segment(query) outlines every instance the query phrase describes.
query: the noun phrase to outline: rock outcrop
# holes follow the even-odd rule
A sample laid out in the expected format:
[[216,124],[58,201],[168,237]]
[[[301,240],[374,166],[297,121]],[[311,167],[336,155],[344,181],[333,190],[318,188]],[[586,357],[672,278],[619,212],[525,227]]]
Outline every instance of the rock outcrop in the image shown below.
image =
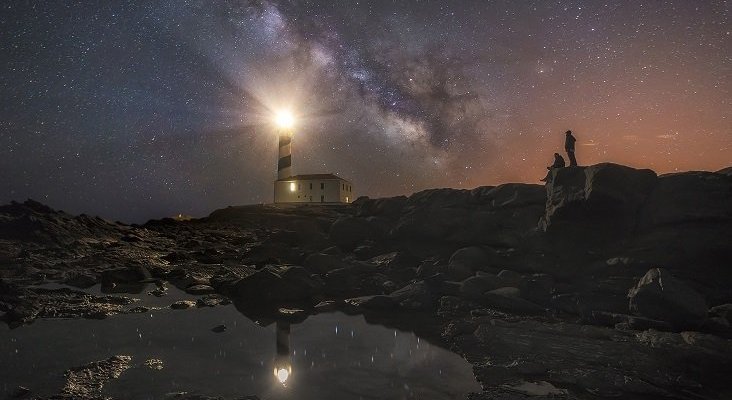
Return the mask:
[[603,232],[619,229],[623,232],[634,229],[640,209],[656,184],[657,178],[655,172],[647,169],[640,170],[611,163],[606,163],[585,167],[571,167],[552,170],[550,182],[546,184],[547,196],[545,212],[541,219],[540,226],[545,232],[569,225],[586,229],[590,227]]

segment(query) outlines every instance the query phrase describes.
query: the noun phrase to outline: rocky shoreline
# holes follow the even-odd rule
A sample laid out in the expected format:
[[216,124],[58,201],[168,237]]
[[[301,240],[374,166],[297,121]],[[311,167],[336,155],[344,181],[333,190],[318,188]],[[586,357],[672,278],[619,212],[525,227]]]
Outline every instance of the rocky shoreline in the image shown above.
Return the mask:
[[[114,318],[114,314],[139,312],[124,293],[138,293],[145,284],[154,283],[162,293],[168,284],[203,297],[178,307],[206,307],[231,302],[245,315],[257,320],[302,319],[316,313],[336,310],[365,315],[370,321],[411,330],[464,356],[472,365],[484,392],[470,395],[470,399],[560,398],[589,399],[608,397],[636,398],[723,399],[732,396],[726,380],[732,359],[732,169],[663,175],[613,164],[555,169],[548,185],[511,184],[467,190],[435,189],[400,197],[377,199],[360,198],[351,205],[271,205],[228,207],[195,221],[155,220],[142,225],[126,225],[84,215],[73,216],[33,201],[0,206],[0,310],[4,321],[13,328],[40,318]],[[79,374],[69,373],[77,398],[95,398],[100,379],[117,373],[101,368],[108,363],[123,371],[124,359],[99,360],[87,391]],[[101,283],[102,296],[66,289],[42,288],[47,283],[60,283],[84,289]]]

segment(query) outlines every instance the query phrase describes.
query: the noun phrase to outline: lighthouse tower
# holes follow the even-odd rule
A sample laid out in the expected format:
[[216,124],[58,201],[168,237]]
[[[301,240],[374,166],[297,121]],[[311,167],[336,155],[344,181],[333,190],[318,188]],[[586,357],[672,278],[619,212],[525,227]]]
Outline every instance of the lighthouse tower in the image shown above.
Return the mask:
[[287,128],[281,128],[279,135],[279,148],[278,171],[277,176],[278,180],[283,180],[292,176],[292,131]]

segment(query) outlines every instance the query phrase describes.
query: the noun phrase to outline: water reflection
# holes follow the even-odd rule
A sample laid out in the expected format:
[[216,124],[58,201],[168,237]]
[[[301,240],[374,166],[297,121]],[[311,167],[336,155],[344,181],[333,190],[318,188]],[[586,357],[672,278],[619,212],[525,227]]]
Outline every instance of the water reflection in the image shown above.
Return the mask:
[[[283,400],[298,399],[306,400],[330,398],[345,399],[377,398],[382,399],[411,398],[458,399],[479,388],[473,377],[470,365],[453,353],[428,343],[411,333],[368,323],[363,317],[334,313],[309,316],[290,314],[276,321],[259,318],[245,318],[234,306],[220,306],[180,311],[167,309],[153,310],[147,313],[114,316],[104,320],[41,320],[14,330],[0,327],[0,399],[8,396],[18,385],[30,388],[34,397],[53,396],[64,384],[64,370],[120,354],[133,356],[133,366],[119,377],[105,384],[102,395],[116,398],[135,399],[157,399],[173,393],[185,392],[202,396],[233,398],[255,395],[263,399]],[[171,287],[170,300],[188,296]],[[151,369],[147,360],[158,360],[163,369]],[[225,324],[226,329],[217,333],[211,328]]]
[[292,373],[292,361],[290,349],[290,323],[286,321],[278,321],[276,324],[276,355],[274,363],[274,375],[278,382],[286,387],[288,379]]

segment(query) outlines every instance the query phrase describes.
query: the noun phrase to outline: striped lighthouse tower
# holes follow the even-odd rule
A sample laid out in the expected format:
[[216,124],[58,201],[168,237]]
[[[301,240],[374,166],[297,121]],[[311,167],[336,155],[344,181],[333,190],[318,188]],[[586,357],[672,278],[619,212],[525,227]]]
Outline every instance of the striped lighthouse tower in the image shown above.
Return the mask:
[[292,131],[287,128],[281,128],[279,135],[279,149],[278,170],[278,174],[277,176],[279,180],[288,178],[292,176],[292,158],[291,153]]

